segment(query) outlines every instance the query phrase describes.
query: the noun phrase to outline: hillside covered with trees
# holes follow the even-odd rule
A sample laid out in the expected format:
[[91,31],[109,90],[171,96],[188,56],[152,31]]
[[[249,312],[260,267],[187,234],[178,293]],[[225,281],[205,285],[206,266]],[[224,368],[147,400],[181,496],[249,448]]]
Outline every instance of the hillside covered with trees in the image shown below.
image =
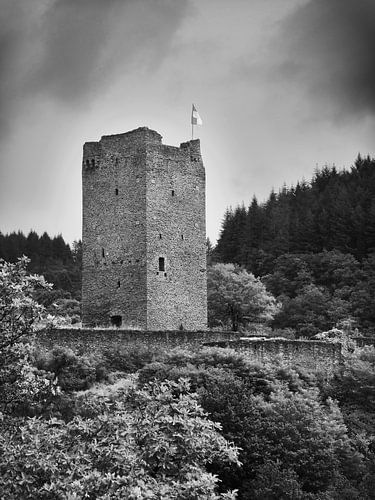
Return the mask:
[[28,264],[28,272],[44,276],[47,281],[53,285],[52,290],[37,290],[37,300],[48,308],[49,312],[61,315],[68,315],[75,321],[79,321],[80,313],[81,285],[82,247],[81,241],[75,241],[71,247],[64,240],[61,234],[51,238],[45,231],[40,237],[35,231],[30,231],[27,236],[20,231],[4,235],[0,231],[0,258],[14,264],[21,256],[26,256],[31,260]]
[[272,322],[274,327],[293,328],[299,334],[310,336],[341,321],[349,319],[368,334],[373,332],[375,321],[375,159],[358,157],[350,170],[339,171],[334,167],[325,167],[315,172],[311,182],[302,181],[289,188],[285,186],[276,193],[273,189],[265,203],[259,203],[254,196],[248,209],[243,205],[227,210],[223,220],[221,234],[212,255],[212,261],[237,264],[261,279],[269,290],[283,306]]

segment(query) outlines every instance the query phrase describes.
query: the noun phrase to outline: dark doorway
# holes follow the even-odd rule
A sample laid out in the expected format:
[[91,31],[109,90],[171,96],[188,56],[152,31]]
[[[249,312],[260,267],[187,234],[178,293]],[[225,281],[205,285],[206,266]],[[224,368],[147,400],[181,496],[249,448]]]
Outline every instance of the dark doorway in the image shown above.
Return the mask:
[[122,316],[118,315],[113,315],[115,316],[111,316],[111,324],[117,328],[121,327],[122,323]]
[[159,257],[159,271],[160,271],[164,272],[165,270],[165,261],[164,257]]

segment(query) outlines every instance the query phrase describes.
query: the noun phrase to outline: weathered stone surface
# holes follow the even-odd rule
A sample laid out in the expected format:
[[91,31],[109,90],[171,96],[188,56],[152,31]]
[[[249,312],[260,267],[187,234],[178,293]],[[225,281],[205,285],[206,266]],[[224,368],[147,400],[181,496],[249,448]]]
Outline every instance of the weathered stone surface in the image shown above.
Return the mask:
[[238,340],[241,335],[237,332],[211,332],[206,330],[202,331],[143,331],[115,329],[65,328],[53,328],[39,331],[36,336],[36,340],[39,345],[49,349],[56,345],[67,347],[76,352],[84,352],[89,353],[96,352],[100,352],[106,349],[120,348],[124,348],[137,345],[150,348],[164,348],[166,349],[176,347],[196,348],[201,348],[204,342],[228,340]]
[[176,330],[180,328],[193,331],[207,329],[207,295],[205,238],[205,172],[201,157],[199,140],[188,141],[177,147],[163,145],[159,133],[144,127],[127,133],[102,137],[99,142],[89,142],[84,145],[82,170],[83,186],[83,260],[82,313],[84,326],[108,326],[117,322],[125,329],[160,330]]
[[79,353],[86,353],[101,352],[107,349],[113,349],[140,346],[156,350],[177,347],[196,349],[213,346],[233,349],[244,354],[251,360],[263,362],[273,362],[281,360],[290,366],[301,364],[307,368],[320,370],[330,376],[339,368],[342,362],[341,344],[322,341],[289,340],[276,338],[272,339],[243,338],[239,332],[183,331],[129,331],[118,329],[92,329],[63,328],[59,329],[48,329],[37,333],[37,342],[41,347],[50,349],[56,345],[68,347]]
[[330,374],[334,372],[342,364],[342,347],[340,343],[335,343],[323,341],[295,340],[276,338],[265,339],[249,338],[243,338],[239,339],[231,339],[219,341],[206,342],[205,346],[213,346],[233,349],[244,354],[251,359],[266,362],[274,362],[279,359],[291,366],[298,364],[302,365],[309,369],[317,369]]

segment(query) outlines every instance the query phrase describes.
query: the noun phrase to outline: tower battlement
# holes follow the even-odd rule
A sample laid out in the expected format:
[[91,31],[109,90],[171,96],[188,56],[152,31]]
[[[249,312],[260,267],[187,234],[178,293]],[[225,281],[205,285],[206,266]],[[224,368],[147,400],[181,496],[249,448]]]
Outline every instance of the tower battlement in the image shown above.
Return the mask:
[[83,148],[82,176],[83,182],[83,276],[82,295],[83,323],[87,326],[116,326],[154,330],[175,330],[181,328],[189,330],[201,330],[206,328],[207,310],[205,238],[205,172],[201,156],[199,140],[188,141],[177,147],[162,144],[161,135],[145,126],[125,133],[104,136],[97,142],[86,142]]

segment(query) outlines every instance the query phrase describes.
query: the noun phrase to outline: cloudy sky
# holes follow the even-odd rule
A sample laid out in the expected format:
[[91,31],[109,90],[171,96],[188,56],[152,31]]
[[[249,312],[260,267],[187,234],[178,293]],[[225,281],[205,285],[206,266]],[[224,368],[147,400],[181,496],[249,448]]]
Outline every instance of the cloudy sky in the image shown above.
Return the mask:
[[303,178],[310,179],[316,166],[328,164],[349,168],[358,152],[375,156],[375,1],[369,0],[0,0],[0,230],[4,233],[15,230],[60,233],[70,242],[81,236],[81,165],[82,145],[86,141],[144,126],[158,130],[165,144],[176,145],[189,139],[191,102],[195,103],[204,123],[198,131],[207,175],[207,232],[212,240],[216,240],[226,206],[249,203],[254,193],[263,202],[273,186],[277,191],[284,183],[290,185]]

